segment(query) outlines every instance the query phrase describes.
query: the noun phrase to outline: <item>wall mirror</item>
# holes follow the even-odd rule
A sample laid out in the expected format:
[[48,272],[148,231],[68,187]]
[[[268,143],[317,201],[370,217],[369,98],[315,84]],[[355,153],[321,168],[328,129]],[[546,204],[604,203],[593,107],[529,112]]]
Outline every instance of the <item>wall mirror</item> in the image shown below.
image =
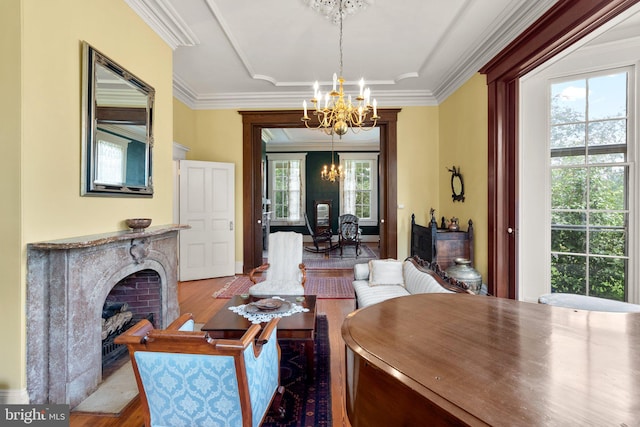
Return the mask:
[[462,176],[460,173],[460,169],[453,166],[453,168],[448,170],[452,173],[451,180],[452,198],[454,202],[457,201],[464,202],[465,198],[464,193],[464,185]]
[[154,98],[155,92],[153,88],[95,49],[84,41],[82,47],[83,64],[82,103],[82,151],[81,194],[97,196],[130,196],[149,197],[153,196],[152,170],[153,129],[152,125]]
[[315,233],[318,234],[331,229],[331,200],[320,200],[314,201],[315,219]]

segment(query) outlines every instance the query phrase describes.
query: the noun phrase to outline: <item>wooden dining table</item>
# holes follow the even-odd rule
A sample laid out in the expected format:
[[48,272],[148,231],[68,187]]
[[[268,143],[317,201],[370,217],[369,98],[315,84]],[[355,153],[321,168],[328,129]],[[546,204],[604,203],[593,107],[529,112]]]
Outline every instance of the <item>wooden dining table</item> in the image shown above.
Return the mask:
[[640,426],[640,314],[601,312],[572,309],[491,297],[461,294],[418,294],[389,300],[352,312],[343,323],[342,335],[346,345],[347,414],[353,427],[399,425],[584,426]]

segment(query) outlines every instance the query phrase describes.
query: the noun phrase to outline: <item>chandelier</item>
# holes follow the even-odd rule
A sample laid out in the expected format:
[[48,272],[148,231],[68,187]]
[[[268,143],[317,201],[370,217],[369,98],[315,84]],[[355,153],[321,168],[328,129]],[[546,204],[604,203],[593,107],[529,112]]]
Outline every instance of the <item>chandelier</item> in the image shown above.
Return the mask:
[[334,182],[344,177],[344,173],[343,173],[341,164],[336,167],[334,160],[334,135],[332,132],[331,135],[332,139],[331,144],[331,166],[324,165],[321,171],[321,179],[327,181]]
[[[375,99],[370,103],[370,89],[364,87],[364,78],[359,81],[359,94],[355,96],[355,102],[353,102],[351,94],[345,97],[343,86],[345,81],[342,76],[343,70],[343,1],[339,0],[339,12],[340,36],[339,40],[340,52],[340,77],[334,73],[332,90],[322,94],[317,80],[314,85],[314,95],[311,100],[313,113],[317,119],[317,123],[310,123],[311,119],[308,115],[308,108],[306,100],[303,101],[303,115],[302,120],[307,128],[318,128],[331,135],[335,133],[342,137],[350,127],[355,134],[361,130],[369,130],[376,126],[377,120],[381,117],[377,116],[377,103]],[[369,125],[367,122],[369,113],[371,113]]]

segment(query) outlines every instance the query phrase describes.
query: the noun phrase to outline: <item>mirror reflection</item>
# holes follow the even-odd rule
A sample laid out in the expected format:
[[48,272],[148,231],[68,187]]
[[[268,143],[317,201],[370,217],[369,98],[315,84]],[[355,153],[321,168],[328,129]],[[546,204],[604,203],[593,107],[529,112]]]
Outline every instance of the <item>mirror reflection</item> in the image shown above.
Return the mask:
[[84,42],[83,47],[84,58],[83,71],[85,79],[83,90],[84,125],[83,134],[83,175],[82,195],[123,195],[152,196],[153,192],[151,169],[152,150],[153,144],[152,117],[154,89]]
[[331,202],[328,200],[323,200],[319,201],[314,201],[315,209],[315,232],[318,234],[331,229]]

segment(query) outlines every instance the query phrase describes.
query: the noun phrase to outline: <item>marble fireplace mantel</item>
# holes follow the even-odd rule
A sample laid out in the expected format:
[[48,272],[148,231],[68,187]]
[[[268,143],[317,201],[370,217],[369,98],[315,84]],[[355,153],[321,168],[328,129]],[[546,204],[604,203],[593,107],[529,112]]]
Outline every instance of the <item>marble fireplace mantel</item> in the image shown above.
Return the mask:
[[157,320],[157,327],[163,328],[179,315],[177,288],[178,231],[190,227],[183,225],[172,224],[151,227],[141,232],[122,231],[27,244],[27,387],[31,403],[67,403],[73,408],[94,391],[102,380],[101,323],[102,306],[111,289],[123,278],[142,270],[154,270],[160,278],[162,315]]

